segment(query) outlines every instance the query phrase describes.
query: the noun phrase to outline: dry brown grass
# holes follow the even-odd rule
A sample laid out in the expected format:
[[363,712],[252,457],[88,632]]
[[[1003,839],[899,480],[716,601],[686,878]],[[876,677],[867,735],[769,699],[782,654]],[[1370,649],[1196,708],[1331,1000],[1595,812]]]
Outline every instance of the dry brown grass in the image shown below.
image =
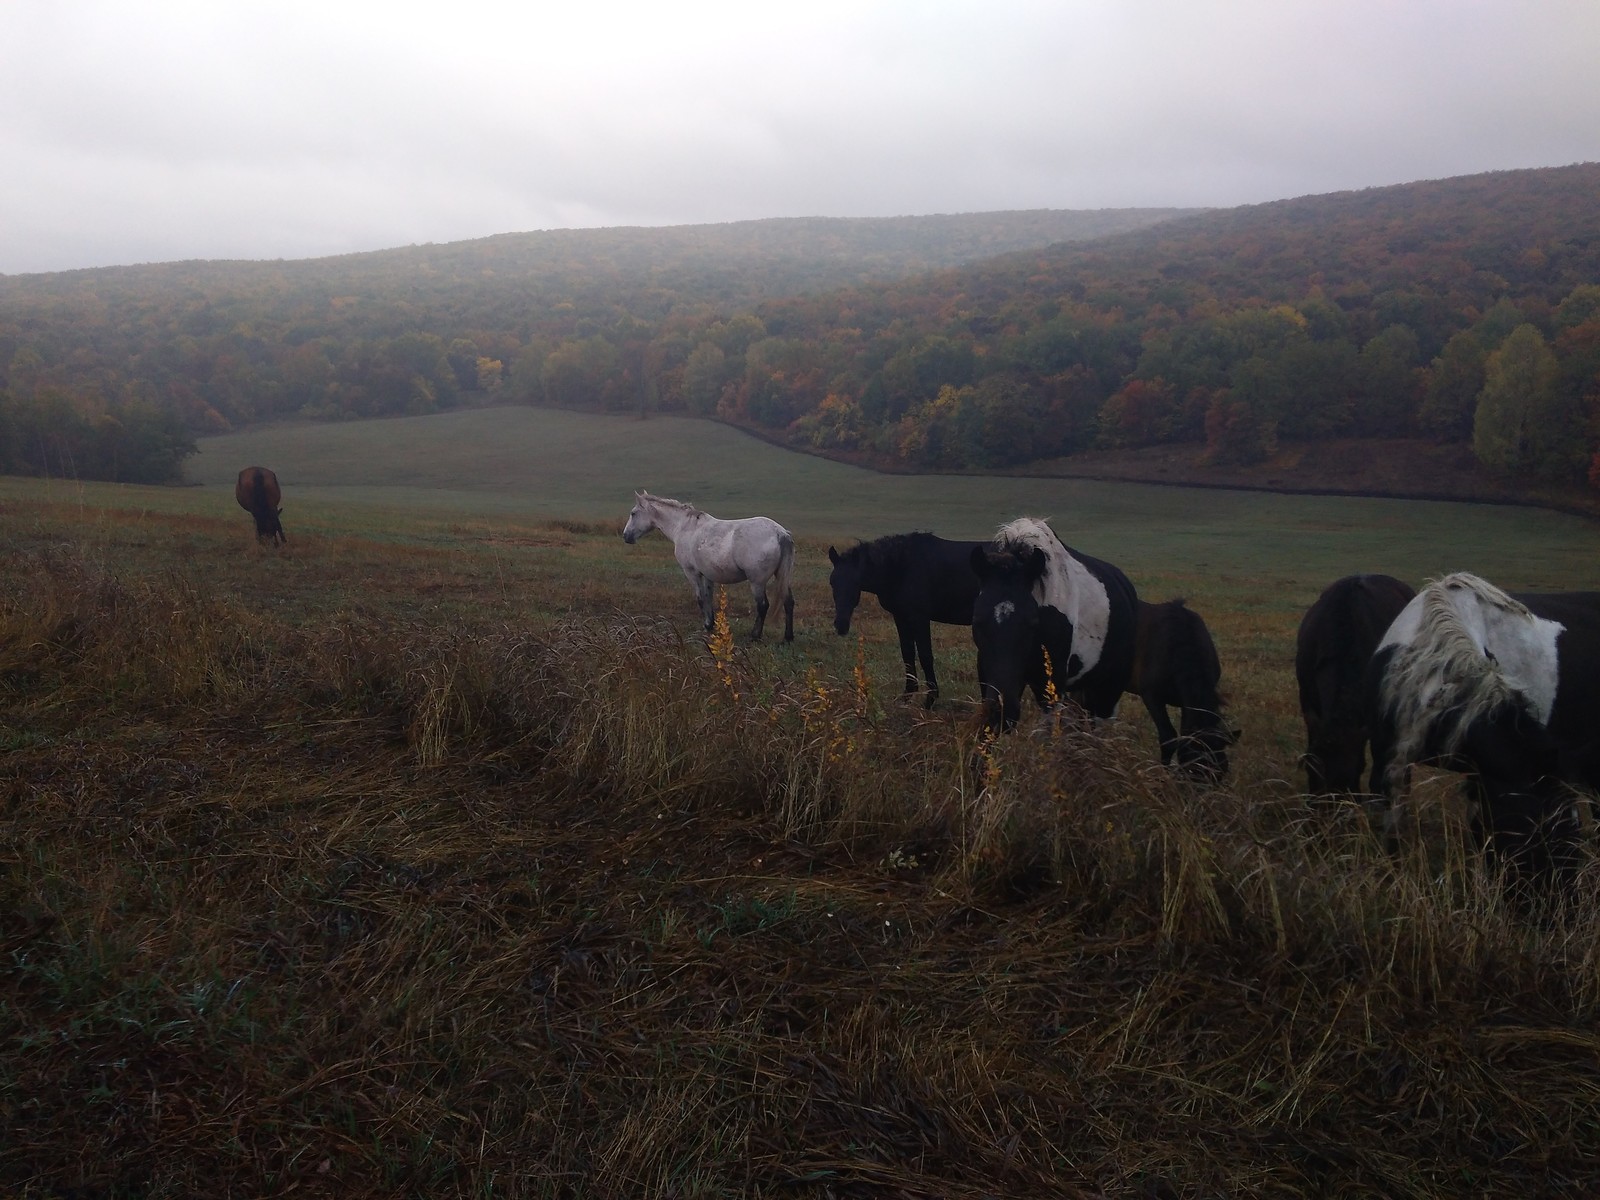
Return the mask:
[[[561,569],[360,542],[300,543],[296,560],[200,545],[222,565],[204,572],[86,548],[65,531],[10,539],[0,591],[0,1130],[0,1185],[24,1195],[1039,1196],[1581,1196],[1600,1185],[1600,921],[1588,896],[1559,922],[1518,921],[1442,819],[1399,861],[1381,854],[1356,809],[1323,809],[1257,778],[1283,772],[1281,759],[1244,770],[1234,790],[1194,790],[1158,768],[1142,732],[1040,723],[987,749],[959,705],[932,715],[883,700],[854,644],[833,641],[833,659],[689,636],[684,621],[553,612],[521,620],[511,576]],[[310,610],[262,603],[233,573],[320,599]],[[1234,690],[1243,725],[1273,727],[1250,679]],[[1213,618],[1231,663],[1265,651]],[[418,598],[419,577],[460,592],[448,605]]]

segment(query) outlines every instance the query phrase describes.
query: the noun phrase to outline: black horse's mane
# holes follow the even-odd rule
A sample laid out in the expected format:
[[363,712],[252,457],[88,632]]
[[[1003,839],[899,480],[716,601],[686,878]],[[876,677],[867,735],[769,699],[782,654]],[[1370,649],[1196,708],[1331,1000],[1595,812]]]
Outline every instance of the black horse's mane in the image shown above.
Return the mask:
[[842,553],[840,557],[864,564],[869,561],[880,569],[891,570],[902,569],[914,547],[925,544],[936,536],[928,531],[914,531],[886,535],[870,541],[860,541]]

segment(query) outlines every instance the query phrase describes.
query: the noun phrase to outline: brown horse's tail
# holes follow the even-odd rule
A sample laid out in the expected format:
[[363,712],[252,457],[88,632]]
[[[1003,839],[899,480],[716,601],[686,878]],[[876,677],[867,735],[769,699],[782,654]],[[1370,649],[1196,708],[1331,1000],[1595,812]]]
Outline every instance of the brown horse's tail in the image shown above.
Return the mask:
[[791,584],[794,566],[794,558],[795,550],[793,537],[786,529],[779,533],[780,555],[779,564],[774,576],[777,586],[777,598],[784,604],[785,618],[785,641],[793,640],[793,621],[794,601]]

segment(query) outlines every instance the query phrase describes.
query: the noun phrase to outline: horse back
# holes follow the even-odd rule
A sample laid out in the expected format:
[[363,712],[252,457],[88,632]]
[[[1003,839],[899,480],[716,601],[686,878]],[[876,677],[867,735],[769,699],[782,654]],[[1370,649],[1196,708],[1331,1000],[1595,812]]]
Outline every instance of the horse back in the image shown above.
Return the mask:
[[682,537],[675,545],[675,552],[680,562],[691,566],[716,583],[726,584],[747,580],[763,582],[784,571],[793,561],[793,536],[784,526],[765,516],[726,520],[707,516],[701,519],[690,537]]
[[971,625],[974,607],[982,583],[971,567],[971,557],[974,549],[989,543],[974,541],[951,541],[929,535],[927,549],[902,577],[899,599],[903,606],[926,613],[927,619],[945,624]]
[[881,606],[898,620],[970,626],[981,581],[971,567],[971,555],[976,548],[989,546],[989,542],[948,540],[924,531],[881,538],[867,546],[870,569],[863,570],[862,589],[877,594]]
[[275,511],[281,502],[281,492],[275,472],[263,467],[251,466],[240,471],[236,484],[236,501],[242,508],[252,513],[258,513],[266,509]]
[[1137,601],[1137,630],[1134,670],[1127,690],[1173,707],[1218,711],[1222,704],[1218,689],[1221,675],[1220,660],[1212,638],[1202,618],[1178,598],[1160,604]]

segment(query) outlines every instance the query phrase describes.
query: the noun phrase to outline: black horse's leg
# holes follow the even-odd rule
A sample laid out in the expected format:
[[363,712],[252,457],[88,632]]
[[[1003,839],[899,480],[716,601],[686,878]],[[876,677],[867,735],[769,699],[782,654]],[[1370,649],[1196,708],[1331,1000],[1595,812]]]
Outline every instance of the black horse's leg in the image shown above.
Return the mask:
[[1154,693],[1141,695],[1141,698],[1155,726],[1159,738],[1161,760],[1164,765],[1170,765],[1177,749],[1178,734],[1172,723],[1166,706]]
[[931,623],[926,620],[919,620],[916,624],[914,636],[927,691],[924,707],[932,709],[939,695],[939,689],[934,667],[931,643]]
[[918,681],[915,662],[915,632],[910,621],[896,614],[895,621],[903,664],[904,680],[903,695],[910,695],[918,689]]
[[784,595],[785,627],[784,641],[792,642],[794,638],[793,620],[794,612],[794,600],[792,589],[788,589]]

